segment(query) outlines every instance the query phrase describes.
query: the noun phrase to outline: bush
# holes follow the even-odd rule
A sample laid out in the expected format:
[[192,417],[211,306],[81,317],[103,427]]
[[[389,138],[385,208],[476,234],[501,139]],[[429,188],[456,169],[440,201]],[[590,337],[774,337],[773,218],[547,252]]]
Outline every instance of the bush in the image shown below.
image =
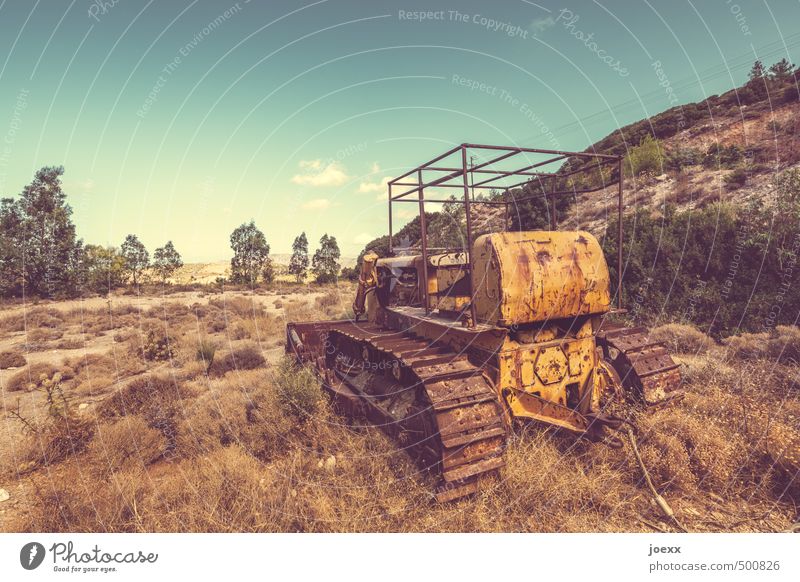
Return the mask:
[[184,408],[184,404],[193,394],[181,383],[170,377],[164,376],[144,376],[131,381],[128,385],[114,393],[111,398],[102,403],[98,411],[103,418],[118,418],[134,415],[140,415],[147,421],[147,426],[160,432],[167,439],[162,453],[166,458],[174,455],[178,440],[176,418]]
[[206,339],[201,339],[198,344],[196,355],[196,360],[203,362],[207,372],[213,364],[215,354],[218,348],[216,344]]
[[4,351],[0,353],[0,369],[4,369],[21,367],[26,365],[26,360],[22,353],[14,351]]
[[26,341],[29,343],[39,343],[61,339],[63,336],[63,331],[51,328],[35,328],[27,332],[26,337]]
[[162,433],[148,425],[146,420],[138,415],[133,415],[121,419],[111,424],[104,424],[100,426],[95,439],[90,446],[90,451],[103,469],[110,471],[116,471],[128,464],[134,463],[142,465],[147,465],[158,459],[162,455],[165,448],[166,442]]
[[668,151],[665,157],[665,164],[668,169],[677,171],[681,171],[686,167],[701,164],[703,157],[702,153],[697,148],[688,148],[676,147],[675,149]]
[[640,142],[638,146],[631,148],[625,159],[623,166],[627,175],[632,176],[636,176],[644,172],[651,172],[657,174],[663,173],[665,165],[665,158],[663,150],[659,141],[648,134]]
[[233,316],[237,316],[243,319],[252,319],[265,314],[264,306],[259,302],[251,298],[239,296],[223,296],[221,299],[214,298],[209,301],[209,305],[213,306],[220,310],[223,314],[227,315],[229,321]]
[[748,172],[743,168],[737,168],[723,178],[726,185],[729,190],[733,190],[741,187],[746,184],[748,177]]
[[793,362],[800,362],[800,329],[796,326],[789,326],[779,325],[773,332],[745,333],[727,338],[724,343],[728,349],[729,358],[748,360],[767,359],[786,363]]
[[39,466],[47,467],[81,453],[87,449],[95,432],[95,423],[69,416],[53,419],[40,431],[30,437],[32,441],[27,449],[25,456],[29,469]]
[[6,385],[6,390],[11,391],[33,390],[42,388],[46,381],[51,381],[56,374],[60,374],[60,379],[64,380],[72,378],[74,374],[72,370],[65,366],[56,366],[48,363],[40,362],[31,365],[18,372],[9,379]]
[[292,413],[304,419],[313,417],[319,409],[322,399],[322,393],[320,382],[312,372],[306,368],[298,365],[290,357],[284,357],[279,366],[276,380],[279,399],[281,407],[288,413]]
[[340,278],[344,280],[355,282],[359,280],[359,270],[355,267],[344,267],[341,271]]
[[258,368],[264,366],[266,362],[260,350],[256,345],[250,344],[234,349],[221,358],[214,362],[209,371],[216,376],[221,376],[232,370],[249,370]]
[[721,146],[718,142],[714,142],[708,148],[703,158],[703,165],[709,168],[734,168],[743,158],[743,152],[737,145],[733,144],[726,146]]
[[693,353],[698,354],[706,352],[714,345],[714,340],[695,327],[687,324],[672,323],[657,327],[652,330],[650,336],[651,340],[663,342],[672,353]]
[[163,361],[172,359],[174,356],[174,349],[172,345],[172,341],[167,333],[154,329],[150,329],[147,333],[142,349],[142,355],[146,361]]

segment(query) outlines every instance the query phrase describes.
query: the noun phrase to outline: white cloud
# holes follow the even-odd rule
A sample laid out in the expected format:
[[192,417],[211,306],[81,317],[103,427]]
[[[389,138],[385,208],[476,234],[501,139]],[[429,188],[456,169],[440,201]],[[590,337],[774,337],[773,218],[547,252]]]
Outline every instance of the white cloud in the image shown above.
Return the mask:
[[385,177],[376,182],[361,182],[358,189],[358,193],[371,193],[375,192],[386,193],[387,191],[387,185],[391,178],[389,177]]
[[327,209],[332,205],[329,199],[323,198],[319,198],[310,200],[302,204],[302,208],[308,210],[323,210]]
[[545,30],[555,25],[555,21],[551,15],[546,17],[541,17],[534,19],[531,23],[530,28],[534,33],[534,34],[543,32]]
[[[359,184],[358,191],[360,193],[379,193],[378,199],[384,199],[388,189],[387,184],[393,178],[386,176],[375,181],[364,181]],[[377,162],[373,162],[370,174],[374,175],[380,173],[381,169],[379,164]]]
[[372,241],[375,237],[368,233],[361,233],[353,239],[353,243],[360,245],[364,245]]
[[347,182],[349,178],[344,167],[339,163],[334,161],[328,163],[318,160],[303,160],[299,162],[299,167],[303,172],[292,177],[291,181],[297,184],[307,186],[318,187],[339,186]]

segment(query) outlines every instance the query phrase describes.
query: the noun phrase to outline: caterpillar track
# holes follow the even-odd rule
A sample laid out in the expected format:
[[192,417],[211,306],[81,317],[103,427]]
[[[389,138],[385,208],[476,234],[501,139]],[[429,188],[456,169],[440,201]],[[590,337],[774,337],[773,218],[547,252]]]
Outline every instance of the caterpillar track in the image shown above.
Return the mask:
[[674,362],[664,343],[651,340],[649,330],[643,327],[627,328],[623,327],[603,328],[597,335],[597,343],[603,349],[604,357],[611,363],[627,393],[640,399],[647,405],[659,404],[682,395],[681,383],[680,364]]
[[506,429],[494,387],[479,367],[473,365],[465,355],[411,333],[384,329],[368,323],[341,322],[331,325],[324,339],[325,352],[317,362],[324,376],[326,389],[330,391],[338,408],[354,417],[365,417],[395,439],[401,447],[437,480],[436,497],[439,502],[451,501],[475,492],[479,477],[501,469],[506,438]]

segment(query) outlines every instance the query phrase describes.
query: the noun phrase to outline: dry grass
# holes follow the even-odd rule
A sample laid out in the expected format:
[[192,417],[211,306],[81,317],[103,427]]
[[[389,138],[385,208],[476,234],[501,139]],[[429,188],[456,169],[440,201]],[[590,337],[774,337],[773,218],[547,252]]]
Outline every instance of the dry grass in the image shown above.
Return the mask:
[[0,319],[0,331],[11,332],[21,332],[27,330],[39,328],[57,328],[63,325],[64,321],[64,314],[55,308],[37,307],[33,307]]
[[23,354],[17,351],[2,351],[0,354],[0,369],[5,369],[21,367],[26,365],[26,360]]
[[16,460],[21,461],[16,470],[26,473],[34,470],[51,467],[72,457],[81,455],[88,447],[95,433],[95,425],[89,421],[71,416],[48,419],[45,423],[36,424],[36,431],[29,434],[25,440],[20,443],[15,452]]
[[42,380],[51,378],[57,373],[61,373],[62,379],[68,380],[74,376],[73,370],[66,366],[62,366],[41,362],[29,365],[12,376],[6,384],[5,389],[10,392],[36,389],[40,385]]
[[[20,438],[0,470],[4,483],[18,484],[29,493],[24,509],[3,528],[32,531],[645,531],[642,519],[656,523],[663,519],[650,501],[628,448],[613,449],[601,443],[583,442],[534,422],[517,428],[508,443],[505,466],[499,478],[485,479],[477,496],[441,506],[431,498],[432,482],[379,429],[352,425],[332,411],[315,377],[285,361],[268,367],[261,351],[265,342],[281,341],[283,319],[254,307],[249,294],[237,301],[227,295],[213,297],[214,304],[135,313],[136,325],[113,330],[120,339],[107,354],[85,354],[48,367],[28,366],[13,375],[15,389],[25,388],[30,379],[63,371],[66,395],[89,400],[89,407],[65,419],[39,423],[39,431]],[[781,329],[767,339],[770,347],[730,358],[731,345],[718,346],[692,327],[668,325],[653,333],[681,354],[687,395],[679,402],[657,410],[631,410],[639,431],[640,450],[656,484],[690,531],[772,531],[787,528],[796,517],[800,411],[795,369],[776,354],[791,353],[793,330]],[[340,308],[337,292],[329,289],[324,296],[280,299],[288,317],[321,318]],[[138,352],[150,324],[168,330],[175,342],[176,355],[164,363],[145,362]],[[207,356],[198,362],[198,348],[204,340],[220,347],[207,375]],[[44,408],[41,389],[21,397],[32,406]],[[227,326],[214,334],[208,331],[209,322],[222,315]],[[231,327],[238,326],[250,336],[236,341],[231,336]],[[42,322],[57,318],[45,310],[38,315]],[[61,321],[75,325],[69,314]]]
[[700,354],[707,352],[715,343],[712,338],[700,331],[694,326],[687,324],[672,323],[660,326],[651,330],[650,336],[652,340],[663,342],[672,353],[676,353],[685,354],[689,353]]
[[768,359],[778,362],[800,362],[800,328],[793,326],[777,326],[773,332],[747,333],[727,338],[724,343],[728,350],[728,357],[736,359],[744,359],[748,360],[761,358]]
[[209,372],[216,376],[221,376],[233,370],[250,370],[262,367],[267,363],[257,345],[247,344],[232,350],[215,360],[210,367]]
[[164,435],[158,430],[150,426],[145,418],[139,415],[128,415],[110,424],[101,424],[89,448],[89,452],[94,465],[98,471],[108,474],[112,474],[130,466],[147,466],[159,459],[168,445]]

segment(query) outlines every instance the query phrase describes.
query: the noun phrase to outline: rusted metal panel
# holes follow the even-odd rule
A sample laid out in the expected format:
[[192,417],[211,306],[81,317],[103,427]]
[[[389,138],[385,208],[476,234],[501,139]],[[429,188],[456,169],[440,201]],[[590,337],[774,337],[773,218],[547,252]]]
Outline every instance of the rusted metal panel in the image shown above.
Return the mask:
[[474,271],[472,277],[478,321],[497,325],[508,326],[607,312],[610,306],[609,275],[607,265],[598,241],[590,233],[581,231],[566,232],[530,231],[529,232],[495,233],[479,237],[474,244]]

